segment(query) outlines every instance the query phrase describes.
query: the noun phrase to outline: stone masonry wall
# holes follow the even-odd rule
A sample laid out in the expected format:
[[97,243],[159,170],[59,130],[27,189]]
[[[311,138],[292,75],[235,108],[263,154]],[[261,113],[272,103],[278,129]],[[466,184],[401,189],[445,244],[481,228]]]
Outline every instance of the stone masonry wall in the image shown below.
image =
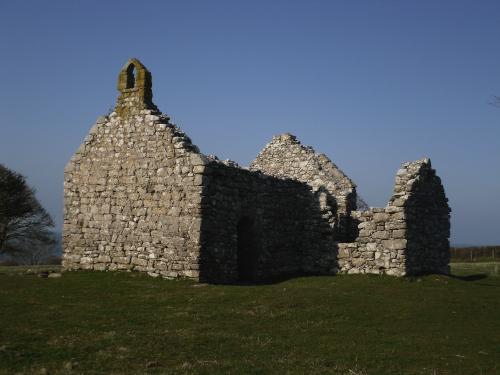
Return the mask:
[[[197,277],[200,242],[202,177],[203,165],[206,161],[187,137],[151,104],[151,87],[136,87],[122,90],[115,111],[108,116],[99,119],[65,169],[64,196],[63,265],[65,269],[114,270],[118,269],[146,271],[152,275]],[[138,77],[147,76],[142,65],[135,65]],[[124,68],[120,76],[135,60],[131,60]]]
[[[214,282],[264,280],[282,276],[309,273],[322,274],[337,273],[337,256],[328,224],[322,217],[318,202],[308,185],[289,179],[281,179],[214,162],[206,167],[202,206],[202,251],[200,263],[200,279]],[[239,233],[238,228],[242,222],[247,222],[250,231],[247,245],[238,243],[244,233]],[[246,263],[247,275],[241,275],[242,271],[238,269],[243,256]],[[241,252],[251,252],[250,257]]]
[[428,158],[417,162],[404,164],[396,179],[395,193],[389,204],[397,206],[403,202],[405,217],[407,225],[406,232],[407,245],[406,250],[406,274],[411,275],[434,273],[448,274],[450,257],[449,245],[450,229],[450,209],[441,180],[436,174]]
[[428,158],[417,161],[403,164],[397,173],[395,186],[393,195],[385,208],[374,208],[361,212],[353,212],[353,218],[359,220],[359,235],[354,243],[339,243],[339,266],[342,273],[370,273],[402,276],[423,273],[448,273],[449,253],[449,208],[440,179],[436,175]]
[[[324,220],[316,198],[308,185],[288,179],[277,178],[246,170],[231,162],[219,162],[201,154],[188,137],[152,104],[151,76],[140,62],[132,58],[120,72],[118,88],[120,92],[114,112],[99,119],[65,169],[65,217],[63,237],[63,267],[68,270],[84,269],[103,270],[134,270],[146,272],[153,276],[176,277],[184,276],[214,282],[256,281],[285,275],[304,273],[333,273],[337,271],[336,254],[328,221]],[[240,224],[246,220],[250,222],[249,245],[241,244]],[[241,270],[241,256],[248,264],[245,271]],[[135,82],[130,79],[135,69]]]
[[323,216],[330,224],[335,238],[339,240],[352,240],[354,236],[350,216],[351,211],[356,209],[356,186],[325,154],[318,154],[310,147],[303,146],[293,135],[287,133],[275,137],[264,148],[250,166],[250,170],[258,170],[266,174],[282,178],[292,178],[305,183],[309,185],[318,198]]

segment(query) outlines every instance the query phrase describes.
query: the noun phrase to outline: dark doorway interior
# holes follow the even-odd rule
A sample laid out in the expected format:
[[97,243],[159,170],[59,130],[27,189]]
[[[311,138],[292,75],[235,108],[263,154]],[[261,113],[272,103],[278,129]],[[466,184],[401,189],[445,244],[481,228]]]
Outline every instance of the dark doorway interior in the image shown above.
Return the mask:
[[237,255],[238,275],[239,281],[246,282],[254,281],[255,277],[255,270],[257,258],[254,237],[254,222],[249,218],[244,217],[239,222],[237,226]]

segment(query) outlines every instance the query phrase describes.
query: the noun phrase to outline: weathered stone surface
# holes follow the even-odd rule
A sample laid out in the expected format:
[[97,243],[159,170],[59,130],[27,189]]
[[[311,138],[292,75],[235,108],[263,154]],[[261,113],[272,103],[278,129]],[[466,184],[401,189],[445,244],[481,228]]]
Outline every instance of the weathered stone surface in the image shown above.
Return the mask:
[[[450,210],[439,178],[431,167],[429,158],[417,161],[403,164],[402,168],[397,172],[394,194],[385,208],[375,208],[362,212],[353,212],[352,216],[360,219],[358,235],[355,241],[358,254],[367,261],[359,267],[359,272],[373,273],[376,269],[380,273],[397,276],[425,273],[449,273],[449,218]],[[339,272],[352,273],[352,267],[356,267],[356,263],[350,262],[343,262]],[[376,249],[373,262],[371,252]],[[345,244],[339,244],[339,248],[343,248]],[[339,253],[339,257],[346,256]],[[372,230],[377,227],[377,231]]]
[[291,134],[276,135],[247,170],[230,160],[220,161],[217,157],[204,155],[176,125],[153,104],[151,74],[138,60],[132,58],[120,72],[118,87],[120,92],[114,112],[100,117],[65,168],[64,197],[63,265],[66,270],[83,269],[106,271],[125,270],[145,272],[154,277],[187,277],[210,282],[232,282],[239,279],[254,280],[299,273],[330,274],[341,272],[352,274],[367,273],[399,276],[428,272],[447,272],[449,259],[449,209],[442,185],[428,159],[404,164],[397,174],[393,196],[386,207],[356,212],[356,185],[325,156],[302,144]]
[[317,154],[312,148],[302,145],[292,134],[287,133],[274,137],[264,148],[250,166],[250,170],[259,171],[265,174],[281,178],[290,178],[308,184],[317,197],[322,215],[331,228],[332,234],[336,240],[351,241],[355,236],[355,226],[350,216],[351,211],[356,210],[356,186],[325,154]]

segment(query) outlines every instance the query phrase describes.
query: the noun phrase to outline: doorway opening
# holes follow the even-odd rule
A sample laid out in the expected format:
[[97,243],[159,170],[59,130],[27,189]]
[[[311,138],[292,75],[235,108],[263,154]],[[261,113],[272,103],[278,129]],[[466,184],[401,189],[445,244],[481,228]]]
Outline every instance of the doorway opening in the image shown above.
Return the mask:
[[237,257],[238,277],[239,281],[248,282],[255,280],[255,271],[257,260],[257,255],[254,238],[254,223],[250,218],[244,217],[238,222],[237,229]]

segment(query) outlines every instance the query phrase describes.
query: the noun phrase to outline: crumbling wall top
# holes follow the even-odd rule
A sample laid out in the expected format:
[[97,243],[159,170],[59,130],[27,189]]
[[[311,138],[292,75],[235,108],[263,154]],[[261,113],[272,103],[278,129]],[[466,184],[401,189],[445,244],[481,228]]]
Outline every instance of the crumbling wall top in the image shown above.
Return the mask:
[[405,206],[409,204],[414,204],[414,201],[409,199],[416,194],[423,182],[427,184],[432,183],[434,186],[436,197],[445,202],[447,202],[440,178],[437,176],[435,171],[432,167],[431,160],[428,158],[424,158],[419,160],[404,163],[398,171],[396,175],[394,190],[393,194],[388,203],[388,206]]
[[295,136],[289,133],[285,133],[273,137],[270,143],[267,144],[250,166],[250,170],[260,170],[265,173],[278,177],[290,177],[309,184],[316,190],[321,186],[330,185],[326,187],[336,194],[343,192],[348,195],[356,186],[354,182],[324,154],[318,154],[312,147],[303,145]]

